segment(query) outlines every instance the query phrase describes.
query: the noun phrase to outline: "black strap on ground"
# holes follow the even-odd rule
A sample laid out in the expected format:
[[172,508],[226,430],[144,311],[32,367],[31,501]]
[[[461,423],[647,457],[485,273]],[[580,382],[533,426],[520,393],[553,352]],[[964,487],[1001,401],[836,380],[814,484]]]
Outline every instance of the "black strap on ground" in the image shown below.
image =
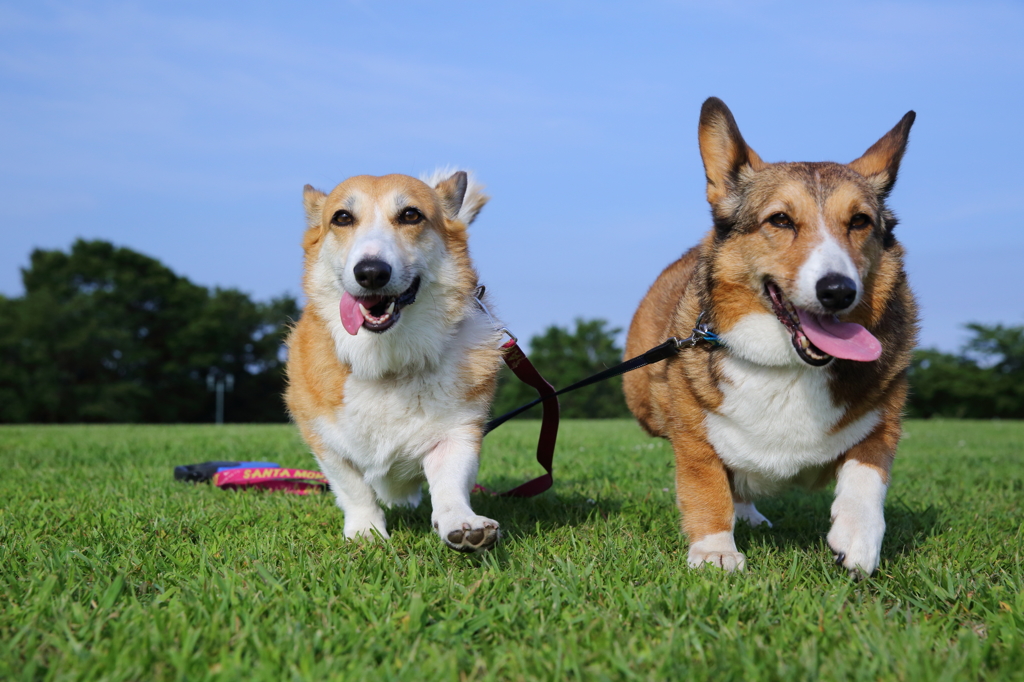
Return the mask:
[[[684,345],[674,337],[640,355],[598,373],[557,391],[553,395],[558,396],[623,374],[636,369],[664,360],[677,354]],[[551,397],[547,395],[533,400],[488,422],[485,427],[484,434],[488,433],[510,419]]]

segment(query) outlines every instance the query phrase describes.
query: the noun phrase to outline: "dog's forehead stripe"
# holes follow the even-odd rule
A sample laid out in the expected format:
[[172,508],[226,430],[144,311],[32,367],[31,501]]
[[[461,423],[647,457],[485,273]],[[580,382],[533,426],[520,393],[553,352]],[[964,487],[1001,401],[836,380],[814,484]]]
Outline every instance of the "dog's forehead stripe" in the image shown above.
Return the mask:
[[374,197],[358,189],[354,189],[342,199],[341,206],[352,213],[374,211],[375,206],[386,214],[396,212],[408,206],[413,205],[426,211],[427,206],[420,207],[417,202],[406,193],[401,191],[386,191]]
[[788,163],[776,165],[785,172],[775,177],[775,182],[768,185],[759,192],[760,201],[755,201],[753,205],[758,207],[758,213],[780,211],[800,213],[801,206],[806,210],[813,206],[813,210],[823,216],[829,213],[865,210],[872,213],[878,212],[873,193],[865,192],[856,176],[839,164],[829,163]]
[[805,183],[820,205],[824,206],[833,194],[852,183],[856,183],[856,175],[840,164],[825,162],[804,164],[808,179]]
[[358,210],[365,211],[375,204],[386,211],[398,210],[407,206],[414,206],[427,213],[434,203],[431,188],[421,181],[409,176],[395,174],[380,177],[368,176],[358,176],[350,178],[336,187],[331,194],[334,200],[339,202],[340,206],[352,211]]

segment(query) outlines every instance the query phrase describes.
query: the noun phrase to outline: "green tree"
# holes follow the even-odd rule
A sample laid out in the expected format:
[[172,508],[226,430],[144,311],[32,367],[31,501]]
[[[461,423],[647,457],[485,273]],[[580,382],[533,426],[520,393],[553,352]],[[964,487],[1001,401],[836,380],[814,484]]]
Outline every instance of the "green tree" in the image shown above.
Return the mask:
[[283,381],[280,351],[287,320],[298,316],[295,300],[285,297],[264,305],[233,289],[209,290],[179,276],[155,259],[106,242],[77,240],[69,252],[37,250],[32,253],[29,268],[22,270],[25,294],[18,298],[0,298],[0,422],[179,422],[210,421],[214,400],[205,387],[205,375],[215,368],[236,375],[236,390],[228,402],[227,417],[233,421],[264,421],[285,419],[280,397]]
[[920,349],[915,352],[909,372],[909,379],[911,387],[907,410],[909,416],[919,418],[941,417],[952,418],[983,418],[992,415],[992,406],[990,398],[989,373],[967,358],[930,349]]
[[970,323],[967,327],[973,334],[959,354],[949,354],[929,349],[916,351],[909,373],[911,391],[907,414],[914,417],[993,418],[1024,419],[1024,327],[989,326]]
[[[622,350],[615,344],[615,336],[622,330],[615,328],[609,329],[605,320],[589,320],[577,319],[573,330],[551,325],[540,335],[530,338],[528,356],[537,369],[557,390],[621,362]],[[614,418],[631,416],[623,398],[621,376],[564,395],[559,398],[562,416],[566,418]],[[520,381],[504,366],[499,375],[499,385],[492,411],[493,415],[501,415],[537,397],[537,392]],[[524,413],[524,418],[539,418],[541,408],[538,406]]]

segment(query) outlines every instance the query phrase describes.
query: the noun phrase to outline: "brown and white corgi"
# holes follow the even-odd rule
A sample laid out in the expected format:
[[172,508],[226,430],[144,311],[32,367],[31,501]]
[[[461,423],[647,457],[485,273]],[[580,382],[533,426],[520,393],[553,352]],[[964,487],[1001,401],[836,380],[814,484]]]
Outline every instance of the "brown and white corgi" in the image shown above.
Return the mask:
[[499,523],[473,513],[469,497],[477,475],[480,444],[500,362],[500,333],[476,300],[477,276],[467,251],[467,229],[489,197],[463,171],[438,173],[424,181],[401,175],[352,177],[325,194],[306,185],[304,197],[308,226],[304,239],[306,308],[289,338],[287,407],[319,462],[344,513],[344,533],[347,538],[388,536],[382,504],[416,506],[421,501],[423,481],[430,485],[433,527],[445,543],[461,552],[489,548],[499,538]]
[[717,98],[709,98],[701,108],[699,139],[714,227],[704,240],[663,271],[642,301],[629,330],[625,354],[631,358],[671,336],[686,339],[700,314],[724,345],[699,345],[682,351],[675,359],[625,375],[624,388],[629,407],[647,432],[671,440],[676,461],[676,488],[683,529],[690,542],[688,561],[694,567],[707,563],[732,571],[746,564],[733,539],[735,519],[771,524],[754,508],[754,499],[794,486],[821,486],[834,476],[837,482],[828,542],[838,562],[853,575],[869,575],[877,569],[885,526],[883,507],[901,429],[901,415],[907,391],[906,372],[916,340],[917,312],[902,264],[903,249],[894,236],[895,219],[885,202],[893,186],[915,114],[911,113],[852,163],[765,163],[745,142],[729,109]]

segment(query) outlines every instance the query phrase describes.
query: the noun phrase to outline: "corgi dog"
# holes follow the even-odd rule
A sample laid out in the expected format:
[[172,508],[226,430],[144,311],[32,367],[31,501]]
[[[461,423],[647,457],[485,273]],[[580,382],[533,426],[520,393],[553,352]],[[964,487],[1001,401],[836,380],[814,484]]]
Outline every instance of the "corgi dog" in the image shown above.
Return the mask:
[[501,359],[498,345],[501,335],[476,296],[478,280],[467,250],[467,229],[489,198],[465,172],[439,172],[422,181],[405,175],[351,177],[326,194],[307,185],[303,195],[308,226],[303,239],[305,258],[303,286],[308,303],[288,339],[286,403],[289,411],[319,463],[344,514],[345,538],[389,537],[382,505],[418,506],[426,480],[432,499],[432,526],[448,547],[466,552],[490,548],[499,538],[499,523],[474,513],[469,502],[478,469],[479,449]]
[[820,487],[833,478],[837,481],[827,541],[837,562],[856,578],[869,575],[877,569],[885,526],[883,507],[901,429],[901,416],[907,392],[907,372],[917,333],[917,308],[902,263],[903,249],[894,236],[895,218],[887,204],[915,116],[912,112],[852,163],[765,163],[745,142],[729,109],[716,97],[703,103],[699,125],[699,139],[714,227],[700,243],[664,270],[638,307],[627,336],[626,357],[633,357],[670,337],[687,338],[699,317],[720,341],[684,349],[673,359],[624,375],[624,391],[630,409],[647,432],[671,441],[676,462],[676,493],[689,546],[688,565],[712,564],[728,571],[744,569],[746,557],[737,550],[733,534],[736,519],[771,525],[755,508],[754,500],[795,486]]

